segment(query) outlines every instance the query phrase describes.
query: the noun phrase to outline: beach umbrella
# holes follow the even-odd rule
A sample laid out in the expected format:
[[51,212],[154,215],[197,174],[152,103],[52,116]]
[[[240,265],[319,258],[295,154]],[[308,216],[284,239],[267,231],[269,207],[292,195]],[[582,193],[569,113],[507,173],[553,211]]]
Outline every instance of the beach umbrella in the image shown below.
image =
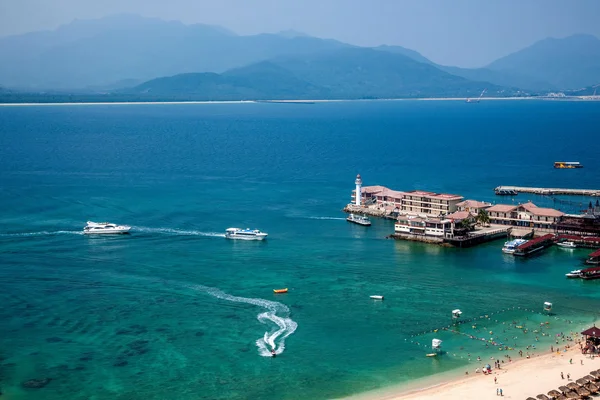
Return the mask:
[[600,373],[600,372],[599,372],[596,370],[592,371],[591,370],[590,375],[591,375],[595,377],[597,379],[599,379]]
[[540,394],[536,396],[538,398],[536,399],[543,400],[550,400],[547,396],[543,394]]
[[581,397],[576,392],[572,391],[569,391],[565,393],[565,396],[569,399],[578,399]]
[[598,393],[599,389],[597,386],[592,383],[589,383],[585,385],[585,388],[593,394]]
[[584,379],[588,379],[589,382],[595,382],[596,378],[591,375],[587,375],[584,378]]
[[565,394],[571,390],[568,387],[564,386],[560,386],[558,389],[564,394]]
[[554,389],[548,392],[548,396],[555,399],[562,395],[562,393]]
[[577,378],[576,383],[583,386],[584,385],[588,383],[589,381],[590,380],[584,377],[579,379],[578,380]]
[[567,397],[562,394],[555,399],[556,400],[567,400]]
[[575,382],[571,382],[566,385],[569,389],[573,390],[577,390],[580,386],[576,383]]
[[582,387],[581,387],[577,389],[577,393],[583,398],[589,397],[591,394],[586,388]]

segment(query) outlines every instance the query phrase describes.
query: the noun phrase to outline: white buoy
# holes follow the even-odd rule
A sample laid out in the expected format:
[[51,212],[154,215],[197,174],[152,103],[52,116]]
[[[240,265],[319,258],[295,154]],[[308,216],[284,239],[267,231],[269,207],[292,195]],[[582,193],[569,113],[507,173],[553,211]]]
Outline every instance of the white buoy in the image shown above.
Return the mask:
[[384,299],[384,296],[380,295],[371,295],[370,297],[371,299],[382,300]]

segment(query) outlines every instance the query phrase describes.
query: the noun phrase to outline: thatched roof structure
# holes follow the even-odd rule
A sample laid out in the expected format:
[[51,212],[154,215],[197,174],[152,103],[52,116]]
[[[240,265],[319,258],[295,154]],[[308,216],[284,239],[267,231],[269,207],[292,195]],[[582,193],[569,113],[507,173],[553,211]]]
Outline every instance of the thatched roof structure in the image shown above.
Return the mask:
[[569,399],[579,399],[580,397],[580,395],[573,391],[569,391],[565,393],[565,396]]
[[555,389],[553,389],[547,393],[551,398],[555,399],[562,395],[562,393]]
[[577,383],[573,382],[569,382],[566,386],[568,388],[574,390],[578,389],[580,387]]
[[583,331],[580,333],[583,335],[590,336],[588,337],[600,338],[600,328],[597,328],[594,324],[594,326]]
[[579,385],[584,385],[588,383],[589,381],[590,380],[584,377],[583,378],[577,379],[575,382]]
[[598,393],[600,390],[600,388],[596,385],[595,384],[590,382],[591,383],[586,384],[585,387],[587,390],[594,394],[594,393]]
[[567,386],[561,386],[558,388],[564,395],[567,392],[571,391],[570,390]]
[[540,394],[536,396],[537,399],[542,400],[550,400],[547,396],[543,394]]
[[596,370],[592,371],[590,371],[590,375],[594,376],[597,380],[598,379],[600,378],[600,372],[599,372]]
[[582,397],[585,398],[585,397],[589,397],[591,394],[586,388],[582,387],[581,387],[575,391]]

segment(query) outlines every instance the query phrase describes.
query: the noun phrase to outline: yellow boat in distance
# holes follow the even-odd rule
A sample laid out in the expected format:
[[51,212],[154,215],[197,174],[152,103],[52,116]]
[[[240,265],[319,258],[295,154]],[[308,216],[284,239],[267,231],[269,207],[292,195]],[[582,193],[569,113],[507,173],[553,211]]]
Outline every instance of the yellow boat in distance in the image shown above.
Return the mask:
[[583,168],[583,164],[582,166],[580,162],[554,162],[554,168],[561,169],[568,169]]
[[286,293],[288,292],[288,288],[285,288],[281,289],[275,289],[273,290],[275,294],[280,293]]

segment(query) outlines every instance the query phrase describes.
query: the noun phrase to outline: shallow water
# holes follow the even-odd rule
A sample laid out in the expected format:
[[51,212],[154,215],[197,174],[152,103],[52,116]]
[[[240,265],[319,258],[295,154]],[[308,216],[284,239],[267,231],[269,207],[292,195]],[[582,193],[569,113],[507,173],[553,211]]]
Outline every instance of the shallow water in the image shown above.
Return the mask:
[[[476,103],[416,102],[355,102],[306,105],[270,104],[138,105],[0,108],[0,318],[0,390],[10,399],[136,399],[187,398],[310,399],[340,397],[455,369],[476,368],[478,355],[484,360],[510,353],[468,335],[526,350],[527,345],[547,350],[559,332],[567,332],[597,319],[598,283],[564,279],[564,273],[578,266],[589,251],[553,248],[525,261],[500,253],[501,240],[464,250],[384,239],[394,230],[392,221],[376,220],[369,229],[345,222],[341,209],[349,201],[355,175],[360,172],[366,185],[381,184],[400,190],[421,189],[457,193],[469,198],[497,201],[492,188],[506,184],[598,188],[600,163],[594,145],[599,103],[535,102],[488,102]],[[90,237],[79,234],[86,220],[105,220],[133,225],[130,236]],[[503,202],[532,200],[537,204],[575,212],[587,206],[588,198],[552,198],[521,195]],[[222,235],[229,226],[257,228],[270,233],[266,242],[227,241]],[[465,318],[479,323],[459,325],[462,335],[440,329],[452,325],[450,312],[458,307]],[[554,171],[551,163],[563,159],[581,161],[585,169]],[[443,339],[444,356],[427,359],[432,337]],[[22,381],[53,378],[41,389],[22,388]],[[553,316],[541,315],[544,300],[554,302]],[[272,342],[279,353],[276,358],[267,357]],[[275,296],[272,289],[288,287],[289,293]],[[372,294],[386,295],[384,302],[368,299]],[[533,333],[542,324],[545,335]]]

